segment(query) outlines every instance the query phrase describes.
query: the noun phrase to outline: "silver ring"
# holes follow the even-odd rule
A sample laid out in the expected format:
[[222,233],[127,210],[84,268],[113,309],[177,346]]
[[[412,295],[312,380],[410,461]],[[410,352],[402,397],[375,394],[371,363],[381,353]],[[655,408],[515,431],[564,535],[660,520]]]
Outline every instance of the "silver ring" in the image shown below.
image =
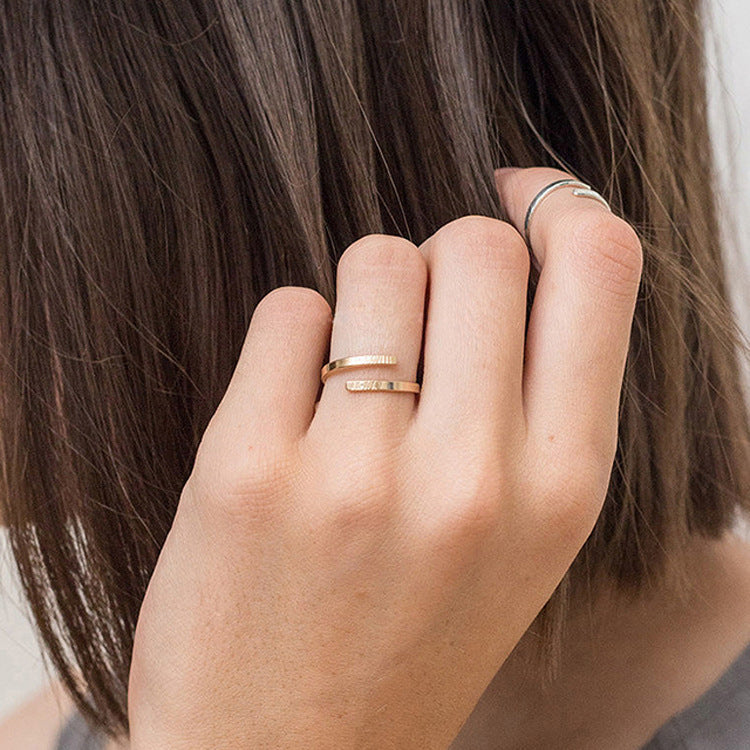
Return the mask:
[[565,178],[551,183],[540,190],[531,202],[527,210],[524,223],[524,235],[526,243],[530,251],[531,246],[529,234],[529,227],[532,214],[543,199],[556,189],[567,186],[574,187],[573,195],[583,197],[593,198],[603,204],[607,209],[611,211],[609,204],[602,196],[588,185],[580,181],[569,178]]

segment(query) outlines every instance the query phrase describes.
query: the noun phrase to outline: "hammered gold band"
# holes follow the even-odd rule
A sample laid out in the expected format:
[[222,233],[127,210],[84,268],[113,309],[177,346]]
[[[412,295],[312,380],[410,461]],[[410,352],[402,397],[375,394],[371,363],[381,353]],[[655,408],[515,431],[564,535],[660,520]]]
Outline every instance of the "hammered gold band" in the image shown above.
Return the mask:
[[[321,382],[325,383],[330,374],[336,371],[341,370],[371,365],[392,365],[397,364],[397,358],[392,355],[370,354],[368,355],[358,355],[340,358],[329,362],[321,369]],[[347,380],[346,389],[350,391],[394,391],[420,393],[421,387],[419,382],[383,380]]]
[[337,359],[329,362],[321,368],[321,380],[324,384],[329,375],[336,370],[369,365],[389,365],[398,363],[396,357],[391,355],[357,355]]

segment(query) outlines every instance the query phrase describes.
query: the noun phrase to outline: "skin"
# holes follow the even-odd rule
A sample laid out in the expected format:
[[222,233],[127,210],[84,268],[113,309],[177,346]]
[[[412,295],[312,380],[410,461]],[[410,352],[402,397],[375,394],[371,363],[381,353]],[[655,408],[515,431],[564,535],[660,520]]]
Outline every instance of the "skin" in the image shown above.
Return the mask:
[[730,534],[720,541],[695,541],[691,553],[690,576],[695,588],[685,601],[659,588],[635,604],[613,593],[572,612],[563,649],[563,663],[558,679],[545,690],[527,670],[534,637],[527,633],[492,682],[449,750],[529,750],[542,747],[551,750],[634,750],[643,746],[665,722],[699,698],[719,677],[750,642],[750,546],[746,540]]
[[[732,534],[717,542],[696,542],[691,554],[691,577],[696,583],[694,594],[681,603],[659,589],[637,606],[615,598],[572,613],[561,672],[555,685],[544,692],[538,682],[524,677],[526,658],[533,644],[533,634],[527,632],[499,671],[451,745],[449,750],[519,750],[527,748],[598,750],[632,750],[640,746],[670,715],[689,705],[714,682],[750,639],[750,545]],[[0,726],[0,750],[52,747],[53,740],[73,706],[57,684],[35,697]],[[111,741],[106,750],[130,750],[127,741]]]
[[65,720],[73,708],[72,702],[65,692],[60,683],[56,681],[22,705],[0,723],[0,750],[26,750],[33,747],[42,750],[53,747],[54,739],[64,724]]
[[[616,447],[619,396],[642,265],[642,246],[634,229],[599,203],[560,191],[539,208],[530,237],[542,270],[525,342],[524,330],[530,258],[523,238],[510,223],[472,215],[447,223],[419,247],[400,237],[369,235],[352,243],[338,263],[336,316],[315,290],[285,286],[271,292],[256,307],[233,378],[203,437],[171,529],[145,596],[136,631],[128,693],[132,748],[274,747],[445,748],[451,743],[499,669],[560,580],[593,527],[606,493]],[[421,397],[389,393],[352,394],[343,388],[345,378],[383,378],[385,370],[370,366],[328,378],[316,411],[321,361],[371,351],[395,353],[399,362],[385,373],[389,378],[414,380],[425,334]],[[514,206],[527,205],[541,187],[565,173],[541,168],[511,175]]]
[[[512,692],[514,656],[500,669],[590,533],[605,496],[616,445],[618,400],[642,261],[640,243],[632,228],[601,205],[563,190],[551,194],[535,213],[530,240],[542,270],[525,343],[523,334],[529,257],[521,236],[511,225],[486,217],[465,217],[445,225],[418,248],[402,238],[372,234],[353,243],[339,263],[336,318],[316,291],[290,287],[274,290],[257,306],[233,379],[204,436],[173,526],[146,596],[137,629],[130,689],[131,747],[351,747],[448,747],[463,726],[491,726],[493,695],[517,703],[525,694]],[[522,212],[539,189],[566,173],[537,167],[498,175],[498,188],[515,227],[522,227]],[[429,282],[422,395],[346,392],[346,378],[414,379],[422,338],[424,295]],[[370,350],[396,353],[400,364],[388,369],[369,367],[330,376],[315,411],[320,362]],[[523,746],[507,718],[499,723],[514,748]]]

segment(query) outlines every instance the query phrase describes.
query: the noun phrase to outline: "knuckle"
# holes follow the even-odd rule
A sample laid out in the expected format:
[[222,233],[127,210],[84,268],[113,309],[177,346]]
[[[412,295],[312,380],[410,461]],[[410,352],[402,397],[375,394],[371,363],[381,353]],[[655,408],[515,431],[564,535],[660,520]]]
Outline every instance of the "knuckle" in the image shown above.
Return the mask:
[[316,489],[300,502],[311,502],[306,511],[318,517],[322,523],[333,522],[334,526],[346,526],[348,521],[356,522],[367,519],[376,520],[393,505],[399,493],[401,472],[396,445],[383,445],[376,447],[369,443],[364,442],[349,445],[333,453],[324,446],[311,444],[303,447],[303,463],[310,467],[308,483]]
[[[431,528],[429,535],[438,546],[449,545],[464,545],[483,541],[497,529],[501,521],[504,494],[508,491],[508,481],[494,464],[481,466],[467,461],[456,467],[454,461],[455,471],[443,472],[429,501],[429,524]],[[434,538],[442,539],[442,545]]]
[[311,288],[298,286],[283,286],[275,288],[262,297],[255,307],[253,318],[268,315],[275,318],[288,316],[297,319],[308,319],[312,317],[328,318],[332,316],[332,310],[328,301],[316,290]]
[[576,453],[575,461],[558,461],[558,465],[548,469],[543,489],[536,493],[538,507],[540,508],[545,526],[554,534],[572,544],[581,544],[589,534],[601,510],[607,489],[609,472],[604,472],[602,460],[590,451]]
[[396,499],[397,491],[395,483],[386,472],[377,471],[368,473],[357,471],[339,471],[321,477],[315,497],[315,503],[312,507],[308,506],[305,514],[308,521],[320,537],[327,540],[340,541],[353,538],[353,534],[370,532],[387,527],[393,519],[398,503]]
[[597,284],[618,295],[630,300],[639,286],[643,262],[642,244],[636,231],[629,223],[616,215],[597,210],[586,210],[574,221],[571,236],[573,243],[572,259],[581,265],[585,273],[594,277]]
[[239,444],[231,450],[222,450],[202,442],[198,449],[189,480],[195,493],[211,506],[235,513],[248,520],[268,519],[278,513],[284,498],[288,497],[295,468],[295,462],[290,452],[279,447],[254,445],[252,450],[241,451]]
[[434,262],[439,263],[448,258],[456,262],[475,264],[493,271],[506,269],[528,274],[530,261],[528,249],[522,237],[511,224],[492,217],[480,215],[466,215],[448,222],[434,234],[430,253]]
[[403,237],[383,234],[369,234],[361,237],[348,246],[339,260],[337,270],[337,274],[362,273],[384,272],[400,275],[408,274],[423,278],[427,273],[426,263],[422,254],[414,243]]

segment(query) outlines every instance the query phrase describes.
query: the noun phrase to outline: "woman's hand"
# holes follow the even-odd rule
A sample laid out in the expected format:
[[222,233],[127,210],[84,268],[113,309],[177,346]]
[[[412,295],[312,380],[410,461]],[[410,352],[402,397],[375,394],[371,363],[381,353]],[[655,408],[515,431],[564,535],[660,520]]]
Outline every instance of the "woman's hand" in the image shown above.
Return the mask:
[[[145,598],[137,627],[130,680],[129,705],[132,748],[447,748],[501,665],[555,588],[592,529],[605,497],[616,447],[619,395],[643,259],[636,231],[601,205],[563,188],[544,200],[533,217],[531,242],[542,268],[525,338],[529,254],[520,234],[509,222],[469,215],[445,225],[418,248],[403,237],[367,235],[348,248],[339,262],[335,319],[323,297],[311,289],[284,286],[268,294],[255,310],[233,378],[204,435],[174,521]],[[498,189],[511,221],[520,230],[529,201],[549,182],[569,175],[553,169],[537,168],[499,174]],[[421,394],[346,391],[346,379],[416,379],[424,326],[424,369]],[[399,364],[331,372],[315,411],[321,365],[330,359],[368,353],[395,354]]]

